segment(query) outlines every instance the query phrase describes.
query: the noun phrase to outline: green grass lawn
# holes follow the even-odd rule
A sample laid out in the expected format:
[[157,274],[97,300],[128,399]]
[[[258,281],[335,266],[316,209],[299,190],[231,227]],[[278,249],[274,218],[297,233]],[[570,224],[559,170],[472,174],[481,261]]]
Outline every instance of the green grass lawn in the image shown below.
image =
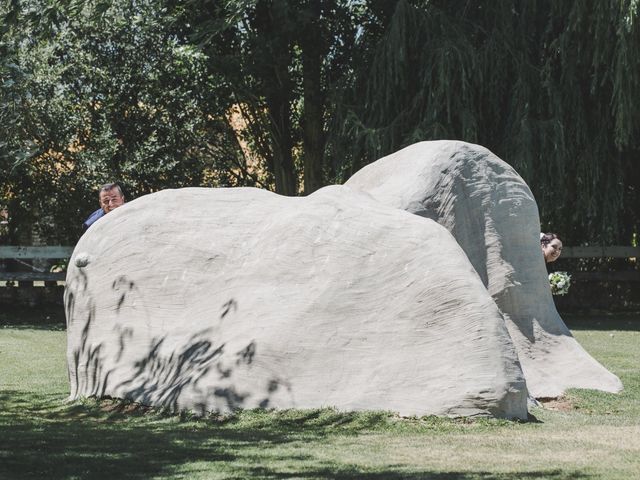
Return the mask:
[[525,423],[496,420],[457,420],[430,418],[403,419],[384,412],[343,413],[332,410],[246,411],[227,418],[192,419],[187,415],[168,415],[108,401],[65,404],[68,391],[65,359],[66,337],[58,316],[56,325],[44,323],[46,318],[36,312],[0,314],[0,479],[59,478],[80,478],[291,479],[487,479],[640,479],[640,316],[567,319],[581,345],[623,380],[625,391],[617,396],[593,391],[570,391],[560,411],[538,408],[531,410],[537,421]]

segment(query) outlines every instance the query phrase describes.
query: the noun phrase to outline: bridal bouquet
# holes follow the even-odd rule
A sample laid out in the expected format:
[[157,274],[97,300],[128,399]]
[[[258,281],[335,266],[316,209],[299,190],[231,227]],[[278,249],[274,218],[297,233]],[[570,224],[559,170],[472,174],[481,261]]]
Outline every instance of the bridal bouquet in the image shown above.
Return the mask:
[[571,276],[566,273],[568,272],[554,272],[549,275],[549,279],[552,295],[563,295],[567,294],[569,289]]

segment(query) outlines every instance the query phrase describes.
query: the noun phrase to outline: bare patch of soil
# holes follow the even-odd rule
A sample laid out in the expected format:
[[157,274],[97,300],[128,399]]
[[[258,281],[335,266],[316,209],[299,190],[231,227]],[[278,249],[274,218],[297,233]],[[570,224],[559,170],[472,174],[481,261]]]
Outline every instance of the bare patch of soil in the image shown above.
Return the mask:
[[151,411],[152,407],[133,402],[125,401],[114,399],[102,399],[100,402],[100,410],[107,413],[137,414],[143,415]]
[[564,412],[571,411],[575,409],[573,402],[567,398],[562,396],[555,398],[539,398],[537,399],[542,405],[545,409]]

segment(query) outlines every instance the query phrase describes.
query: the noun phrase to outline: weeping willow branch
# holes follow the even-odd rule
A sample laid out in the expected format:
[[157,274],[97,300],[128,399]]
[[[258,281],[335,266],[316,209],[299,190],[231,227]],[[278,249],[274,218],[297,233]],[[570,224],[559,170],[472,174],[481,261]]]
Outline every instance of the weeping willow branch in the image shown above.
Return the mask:
[[348,175],[367,163],[419,140],[456,139],[484,144],[516,168],[530,185],[540,205],[543,227],[561,232],[569,242],[629,242],[638,228],[639,200],[631,169],[638,166],[640,123],[640,36],[637,1],[603,2],[595,0],[576,2],[550,2],[414,1],[400,0],[389,17],[376,19],[385,25],[378,33],[363,32],[360,48],[367,60],[360,62],[352,88],[345,91],[332,126],[331,151],[338,168]]

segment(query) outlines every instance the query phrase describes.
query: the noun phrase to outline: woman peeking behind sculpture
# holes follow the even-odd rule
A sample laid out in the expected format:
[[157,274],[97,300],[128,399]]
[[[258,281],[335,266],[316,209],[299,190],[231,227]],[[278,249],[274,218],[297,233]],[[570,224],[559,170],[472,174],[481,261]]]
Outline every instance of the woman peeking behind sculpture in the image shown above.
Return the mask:
[[540,240],[542,250],[544,258],[546,263],[551,263],[558,259],[562,251],[562,242],[558,236],[554,233],[541,233]]

